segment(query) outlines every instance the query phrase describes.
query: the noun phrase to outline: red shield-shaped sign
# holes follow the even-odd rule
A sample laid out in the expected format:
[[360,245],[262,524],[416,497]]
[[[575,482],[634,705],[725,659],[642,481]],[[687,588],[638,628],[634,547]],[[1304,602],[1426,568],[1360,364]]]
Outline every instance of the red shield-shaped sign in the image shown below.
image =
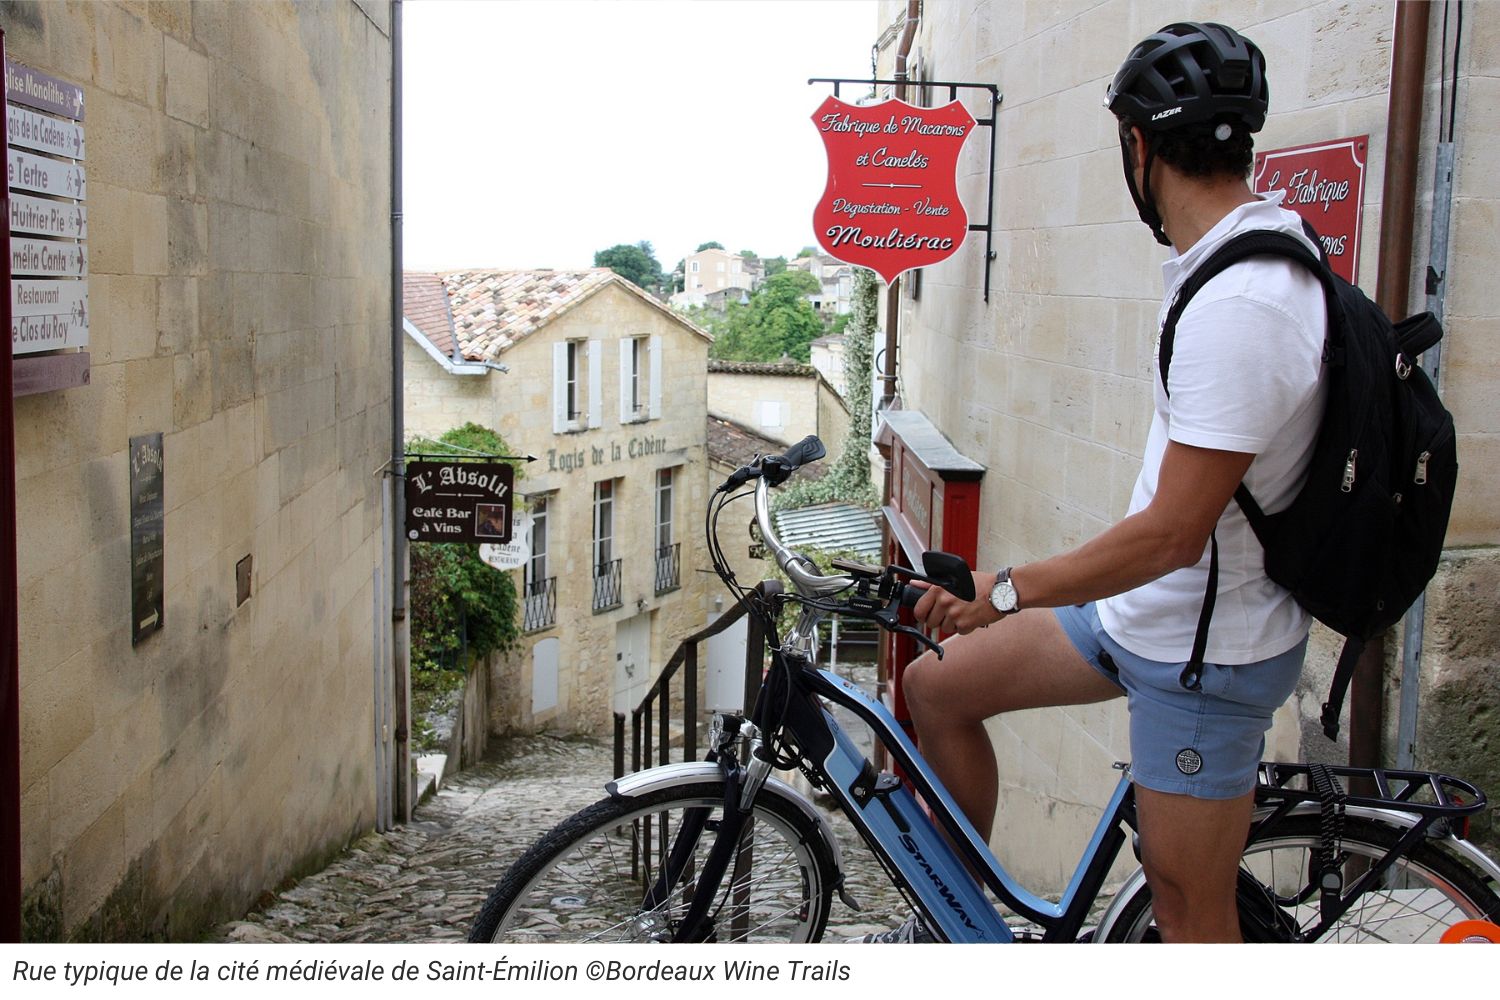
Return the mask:
[[1257,153],[1252,188],[1258,193],[1285,190],[1283,206],[1298,212],[1318,233],[1333,271],[1354,284],[1357,278],[1368,136],[1358,136]]
[[826,146],[829,168],[826,188],[814,211],[814,227],[820,247],[840,261],[873,269],[888,282],[907,270],[939,263],[957,251],[968,231],[968,219],[957,193],[956,176],[958,154],[977,123],[958,100],[938,108],[921,108],[895,99],[862,108],[829,96],[812,117]]

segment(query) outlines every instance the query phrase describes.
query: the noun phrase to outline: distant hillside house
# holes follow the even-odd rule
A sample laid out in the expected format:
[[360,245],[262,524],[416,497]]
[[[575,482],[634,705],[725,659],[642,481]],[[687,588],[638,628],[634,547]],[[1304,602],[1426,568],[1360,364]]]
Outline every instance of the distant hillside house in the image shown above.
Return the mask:
[[523,592],[525,637],[520,649],[490,665],[491,728],[496,731],[550,730],[609,733],[612,712],[633,710],[682,636],[700,628],[709,608],[711,574],[699,538],[707,496],[706,369],[710,336],[607,268],[576,271],[472,271],[406,275],[405,419],[408,435],[434,436],[470,420],[497,429],[516,453],[537,456],[516,486],[529,508],[529,559],[517,578]]
[[831,316],[848,314],[852,309],[854,268],[829,256],[815,253],[807,257],[797,258],[787,263],[788,269],[805,271],[817,279],[822,291],[807,295],[808,300],[819,313]]
[[749,293],[758,285],[761,272],[760,261],[716,248],[709,248],[687,256],[683,264],[683,291],[672,296],[670,301],[672,306],[679,308],[705,305],[711,295],[729,289],[738,289]]

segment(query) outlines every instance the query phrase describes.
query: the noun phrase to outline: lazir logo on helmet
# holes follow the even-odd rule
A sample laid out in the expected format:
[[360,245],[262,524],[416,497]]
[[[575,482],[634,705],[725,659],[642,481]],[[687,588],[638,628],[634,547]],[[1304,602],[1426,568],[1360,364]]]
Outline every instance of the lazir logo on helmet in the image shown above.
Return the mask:
[[1183,110],[1181,106],[1179,106],[1156,114],[1152,116],[1151,120],[1156,121],[1179,113]]

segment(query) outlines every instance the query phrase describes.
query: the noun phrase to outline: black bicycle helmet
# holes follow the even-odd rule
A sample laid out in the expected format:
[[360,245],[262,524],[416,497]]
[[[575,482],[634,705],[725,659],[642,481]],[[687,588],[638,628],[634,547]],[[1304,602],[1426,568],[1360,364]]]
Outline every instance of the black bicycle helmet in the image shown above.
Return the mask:
[[1134,47],[1107,90],[1106,106],[1116,115],[1150,133],[1200,124],[1240,123],[1251,133],[1259,132],[1265,121],[1269,98],[1263,54],[1253,42],[1221,23],[1170,23]]

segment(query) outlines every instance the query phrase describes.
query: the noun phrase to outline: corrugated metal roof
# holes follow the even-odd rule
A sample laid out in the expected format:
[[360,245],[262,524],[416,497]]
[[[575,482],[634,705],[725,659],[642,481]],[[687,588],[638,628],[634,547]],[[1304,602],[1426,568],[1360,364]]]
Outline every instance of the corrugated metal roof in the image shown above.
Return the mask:
[[881,557],[881,529],[876,513],[851,504],[834,502],[778,512],[774,515],[778,535],[783,543],[794,549],[809,549],[852,552],[871,562],[879,562]]

